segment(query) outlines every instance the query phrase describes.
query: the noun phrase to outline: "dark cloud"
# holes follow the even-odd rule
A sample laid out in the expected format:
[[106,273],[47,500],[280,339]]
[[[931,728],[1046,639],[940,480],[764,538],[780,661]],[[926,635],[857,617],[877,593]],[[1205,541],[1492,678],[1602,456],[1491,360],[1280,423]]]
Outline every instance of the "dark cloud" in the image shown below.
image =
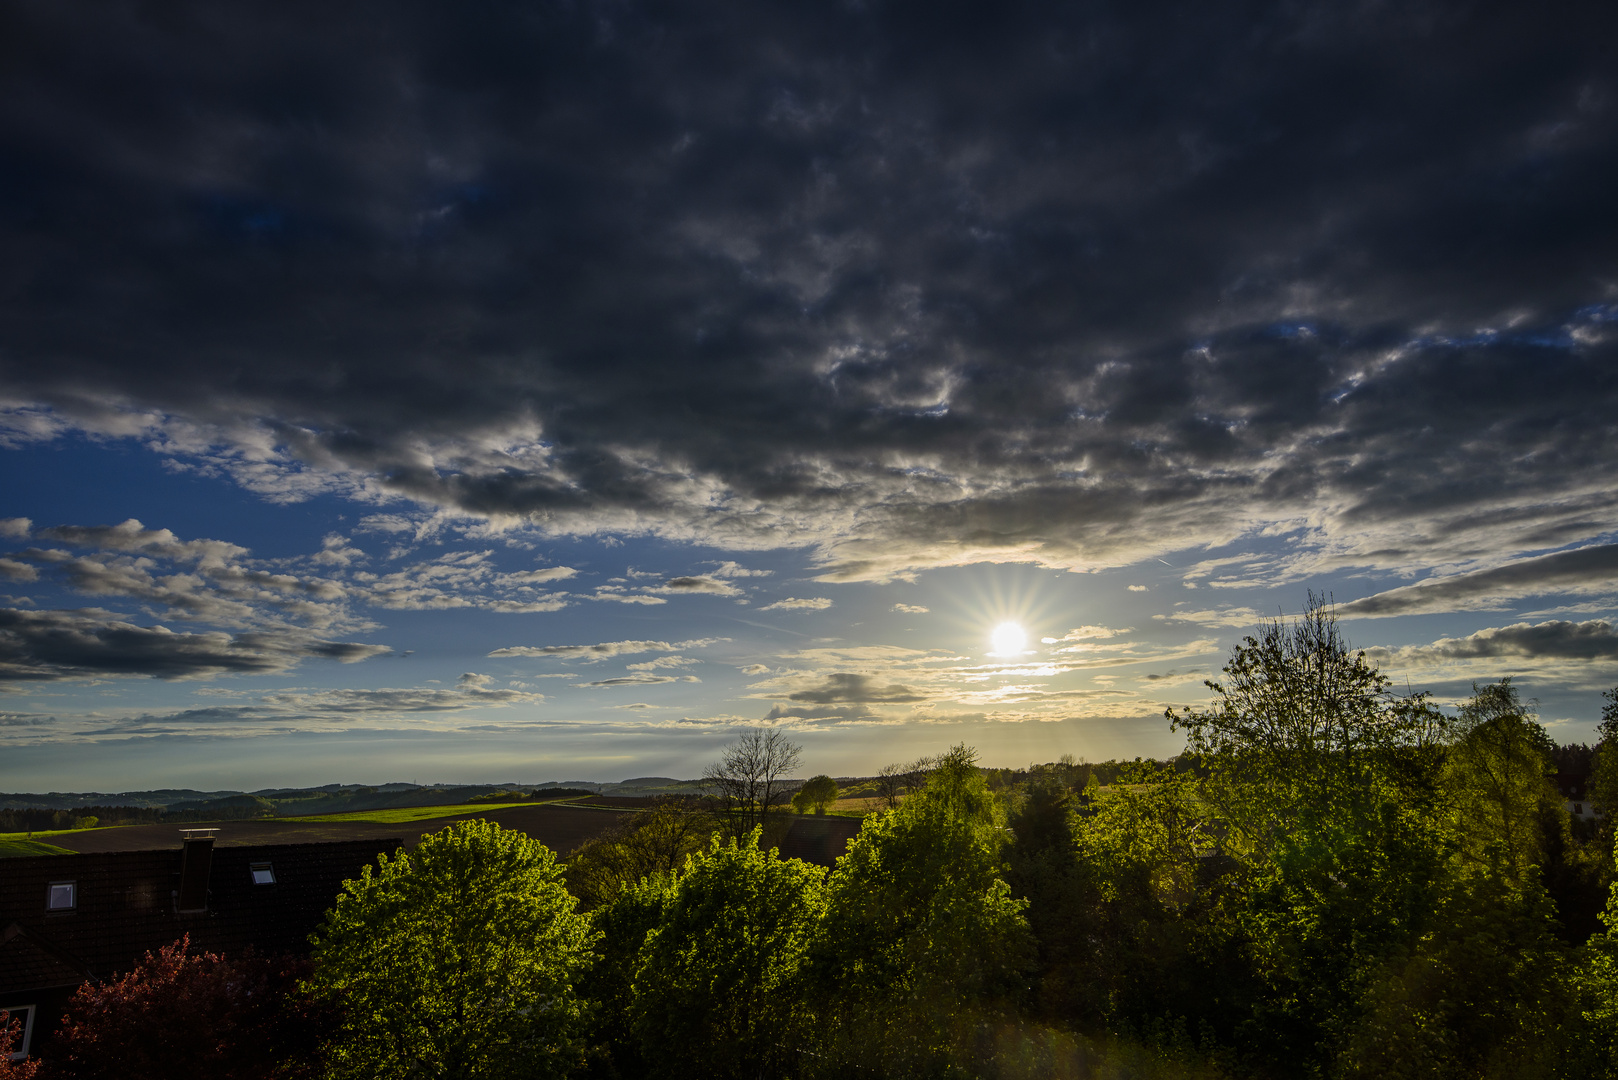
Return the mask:
[[199,679],[222,675],[283,673],[306,658],[320,658],[352,663],[390,652],[385,646],[321,640],[308,633],[289,630],[244,632],[176,633],[165,628],[136,626],[109,612],[96,609],[29,611],[0,608],[0,682],[32,682],[96,676],[145,676],[168,680]]
[[866,721],[876,719],[876,714],[864,704],[846,705],[788,705],[776,704],[763,718],[765,722],[792,721]]
[[71,545],[101,550],[144,554],[172,560],[200,562],[217,565],[239,560],[248,554],[248,549],[227,542],[207,539],[182,541],[169,529],[148,529],[140,520],[131,518],[115,526],[85,526],[65,525],[39,530],[37,536],[43,539],[57,540]]
[[684,683],[696,683],[701,681],[698,677],[689,675],[674,676],[653,674],[649,672],[638,672],[632,675],[578,684],[581,688],[598,688],[628,685],[647,685],[679,682]]
[[44,727],[52,724],[53,718],[32,714],[0,712],[0,727]]
[[926,696],[917,693],[908,687],[899,684],[879,685],[869,676],[852,673],[834,673],[829,675],[821,686],[792,693],[787,698],[792,701],[813,704],[854,703],[888,704],[917,702],[926,700]]
[[462,685],[454,689],[420,688],[338,689],[266,693],[253,704],[207,706],[162,713],[146,713],[109,720],[92,720],[77,733],[84,736],[149,735],[178,732],[226,734],[239,733],[245,729],[271,727],[283,731],[291,729],[346,728],[355,722],[408,716],[422,719],[482,708],[507,708],[518,705],[537,705],[545,700],[543,695],[514,690]]
[[731,597],[743,595],[741,589],[727,582],[714,577],[696,576],[683,576],[670,579],[654,591],[671,594],[692,593],[700,593]]
[[1377,617],[1462,610],[1494,605],[1525,596],[1555,592],[1613,591],[1618,588],[1618,545],[1606,544],[1516,561],[1505,565],[1394,589],[1342,605],[1337,611],[1344,616]]
[[1610,451],[1618,392],[1617,7],[1585,2],[1545,14],[1527,5],[1224,5],[642,4],[591,3],[126,5],[89,20],[62,4],[12,4],[0,36],[0,381],[13,441],[74,429],[141,436],[183,461],[227,472],[270,498],[370,489],[564,532],[651,532],[730,548],[815,544],[831,578],[882,578],[941,563],[1007,558],[1086,567],[1303,521],[1342,563],[1401,567],[1587,541],[1618,525],[1618,463]]
[[1602,660],[1618,659],[1618,633],[1607,620],[1591,620],[1582,622],[1552,621],[1536,624],[1521,623],[1499,628],[1488,628],[1462,638],[1443,638],[1429,645],[1397,650],[1366,650],[1382,657],[1395,656],[1403,662],[1510,657],[1529,659]]

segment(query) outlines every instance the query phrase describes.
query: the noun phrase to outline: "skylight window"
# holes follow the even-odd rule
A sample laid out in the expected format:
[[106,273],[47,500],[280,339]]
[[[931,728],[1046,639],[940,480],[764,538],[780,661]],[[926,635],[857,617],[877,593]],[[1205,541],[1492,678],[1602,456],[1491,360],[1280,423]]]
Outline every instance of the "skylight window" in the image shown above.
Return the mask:
[[250,869],[252,880],[255,885],[272,885],[276,883],[272,864],[267,862],[251,864]]
[[36,1010],[34,1005],[11,1005],[0,1007],[0,1026],[16,1024],[21,1026],[20,1039],[14,1042],[12,1051],[9,1056],[10,1061],[20,1061],[26,1059],[29,1053],[34,1015]]
[[51,912],[73,911],[76,907],[76,882],[70,881],[53,882],[48,886],[47,910]]

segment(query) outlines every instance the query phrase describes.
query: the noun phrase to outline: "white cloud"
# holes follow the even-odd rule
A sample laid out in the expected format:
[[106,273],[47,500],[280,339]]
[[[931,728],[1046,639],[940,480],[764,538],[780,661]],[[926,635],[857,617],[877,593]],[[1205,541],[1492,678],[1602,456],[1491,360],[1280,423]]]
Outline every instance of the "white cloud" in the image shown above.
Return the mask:
[[897,612],[911,614],[919,614],[928,613],[930,609],[928,607],[903,603],[895,603],[891,610]]
[[703,647],[731,640],[715,637],[672,642],[656,640],[627,640],[589,644],[542,646],[515,646],[498,649],[488,653],[488,657],[533,657],[580,658],[594,661],[618,656],[652,652],[672,653]]
[[559,566],[512,573],[504,576],[509,580],[516,583],[533,584],[566,579],[574,577],[579,572],[573,568],[564,566]]
[[0,576],[8,580],[22,582],[32,582],[38,580],[38,572],[35,567],[9,558],[0,558]]
[[829,598],[806,598],[802,599],[790,597],[762,607],[759,611],[786,610],[824,610],[834,605]]
[[709,572],[709,576],[716,578],[738,578],[770,576],[774,571],[759,569],[751,569],[743,567],[733,561],[726,561],[719,564],[717,568]]
[[1262,613],[1251,607],[1230,607],[1230,608],[1181,611],[1154,615],[1155,620],[1187,623],[1208,628],[1239,628],[1256,626],[1264,617]]
[[600,586],[595,593],[585,597],[585,599],[652,606],[664,604],[668,602],[661,597],[636,593],[632,594],[617,590],[610,586]]
[[628,664],[625,669],[635,671],[648,671],[681,667],[701,663],[701,661],[691,658],[679,656],[662,656],[649,661]]

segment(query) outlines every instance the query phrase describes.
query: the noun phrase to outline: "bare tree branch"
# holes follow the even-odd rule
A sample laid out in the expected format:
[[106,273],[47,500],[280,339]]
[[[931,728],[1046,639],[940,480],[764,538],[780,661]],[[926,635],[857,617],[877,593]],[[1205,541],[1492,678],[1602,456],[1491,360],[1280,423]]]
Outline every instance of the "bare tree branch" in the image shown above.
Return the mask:
[[719,803],[728,826],[737,836],[744,836],[755,827],[764,825],[769,813],[788,798],[790,786],[784,781],[801,763],[801,746],[793,743],[778,729],[753,728],[724,750],[719,761],[704,770],[703,781],[708,791]]

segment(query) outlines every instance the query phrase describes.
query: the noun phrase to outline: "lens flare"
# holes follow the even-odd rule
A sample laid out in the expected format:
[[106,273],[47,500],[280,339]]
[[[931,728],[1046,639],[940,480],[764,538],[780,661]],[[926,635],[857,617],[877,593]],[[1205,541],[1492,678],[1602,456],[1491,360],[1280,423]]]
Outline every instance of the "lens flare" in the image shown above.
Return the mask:
[[1014,622],[1004,622],[993,628],[990,637],[992,654],[1007,656],[1020,654],[1026,646],[1027,636],[1021,625]]

